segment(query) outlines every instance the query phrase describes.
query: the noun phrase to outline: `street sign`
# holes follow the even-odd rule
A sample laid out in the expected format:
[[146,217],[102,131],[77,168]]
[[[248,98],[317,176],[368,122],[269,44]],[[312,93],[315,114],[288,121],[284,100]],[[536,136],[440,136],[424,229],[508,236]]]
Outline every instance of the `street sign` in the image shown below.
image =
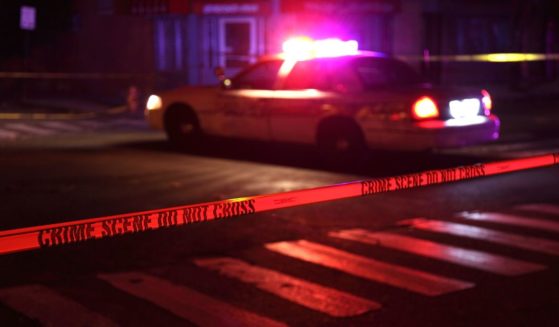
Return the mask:
[[35,30],[36,24],[36,8],[31,6],[22,6],[20,9],[20,28],[24,30]]

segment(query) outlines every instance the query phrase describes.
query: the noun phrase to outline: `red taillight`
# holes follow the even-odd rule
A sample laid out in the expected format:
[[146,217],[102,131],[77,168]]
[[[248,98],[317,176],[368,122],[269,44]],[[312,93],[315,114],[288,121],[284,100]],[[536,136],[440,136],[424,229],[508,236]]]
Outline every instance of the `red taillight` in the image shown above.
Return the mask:
[[419,120],[431,118],[435,118],[439,116],[439,111],[437,105],[431,98],[427,96],[423,96],[416,101],[413,105],[412,110],[412,114],[414,118]]
[[482,95],[482,102],[485,112],[486,115],[490,115],[490,112],[492,108],[492,100],[490,95],[488,91],[484,89],[481,91]]

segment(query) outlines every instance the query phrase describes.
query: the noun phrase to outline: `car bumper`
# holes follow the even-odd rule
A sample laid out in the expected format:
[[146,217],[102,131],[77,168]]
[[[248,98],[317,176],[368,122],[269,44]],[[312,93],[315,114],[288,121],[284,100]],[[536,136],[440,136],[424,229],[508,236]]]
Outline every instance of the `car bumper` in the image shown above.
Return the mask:
[[397,150],[424,150],[440,148],[453,148],[486,143],[499,139],[500,121],[496,116],[483,117],[485,116],[480,116],[472,120],[453,120],[441,121],[435,120],[415,123],[395,130],[380,132],[376,135],[373,133],[367,133],[367,140],[371,148],[385,148]]
[[144,111],[144,115],[146,120],[151,128],[156,129],[163,129],[163,110],[161,109],[155,109],[149,110],[145,109]]

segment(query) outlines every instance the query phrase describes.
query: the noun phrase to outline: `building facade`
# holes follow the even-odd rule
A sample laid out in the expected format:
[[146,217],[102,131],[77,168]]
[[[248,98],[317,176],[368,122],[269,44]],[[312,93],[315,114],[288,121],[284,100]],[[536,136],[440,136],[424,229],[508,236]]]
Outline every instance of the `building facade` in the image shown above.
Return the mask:
[[[416,0],[79,0],[68,0],[72,8],[71,28],[48,46],[48,51],[39,49],[34,50],[36,62],[49,57],[39,67],[56,71],[60,67],[73,72],[88,72],[104,74],[128,74],[131,78],[123,80],[121,84],[134,83],[144,89],[162,89],[184,84],[206,85],[215,83],[214,68],[223,67],[227,75],[232,75],[262,55],[279,51],[283,41],[290,37],[303,35],[318,38],[334,37],[357,40],[361,49],[385,52],[406,59],[433,82],[462,84],[509,83],[551,80],[557,77],[557,61],[545,61],[532,63],[500,63],[456,61],[451,58],[456,55],[505,52],[559,53],[559,10],[555,0]],[[105,85],[108,91],[113,84],[123,87],[117,82]]]

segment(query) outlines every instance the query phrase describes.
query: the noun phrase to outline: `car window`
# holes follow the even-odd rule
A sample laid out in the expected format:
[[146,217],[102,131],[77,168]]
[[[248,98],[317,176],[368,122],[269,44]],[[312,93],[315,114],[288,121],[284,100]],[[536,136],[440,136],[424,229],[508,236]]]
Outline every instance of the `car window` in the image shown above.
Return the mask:
[[277,78],[279,69],[282,63],[282,60],[272,60],[259,63],[242,72],[232,79],[232,88],[237,89],[273,89]]
[[293,90],[309,89],[328,90],[330,89],[329,70],[329,65],[328,61],[322,60],[311,60],[307,61],[301,61],[297,62],[286,79],[284,85],[284,89]]
[[397,60],[386,58],[357,58],[354,63],[355,69],[363,83],[364,87],[368,89],[378,87],[416,84],[420,82],[419,75],[408,65],[403,62]]
[[343,93],[354,93],[361,92],[363,89],[362,83],[359,77],[355,71],[347,62],[342,64],[331,67],[330,78],[332,85],[333,90]]

